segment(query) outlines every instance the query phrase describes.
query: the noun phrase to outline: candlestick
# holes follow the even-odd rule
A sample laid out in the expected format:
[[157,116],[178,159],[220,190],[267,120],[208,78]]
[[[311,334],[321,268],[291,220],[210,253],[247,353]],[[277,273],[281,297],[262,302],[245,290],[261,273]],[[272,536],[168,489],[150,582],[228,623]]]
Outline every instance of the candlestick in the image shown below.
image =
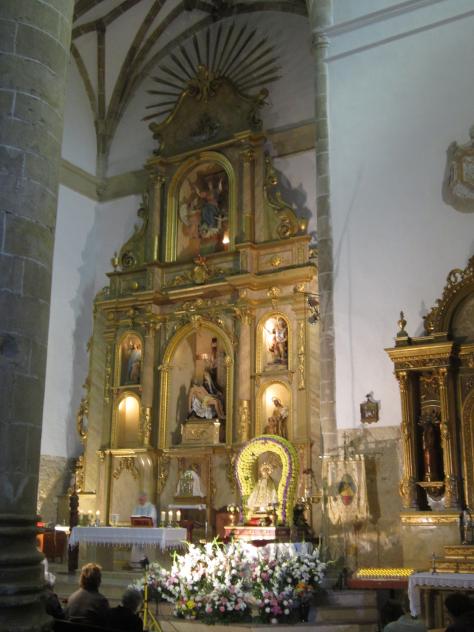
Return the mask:
[[176,515],[176,520],[178,524],[178,526],[181,520],[181,511],[179,510],[177,510]]
[[166,511],[162,510],[160,513],[160,519],[161,523],[164,527],[165,524],[166,518]]
[[168,523],[171,525],[173,521],[173,512],[174,511],[170,510],[168,512]]

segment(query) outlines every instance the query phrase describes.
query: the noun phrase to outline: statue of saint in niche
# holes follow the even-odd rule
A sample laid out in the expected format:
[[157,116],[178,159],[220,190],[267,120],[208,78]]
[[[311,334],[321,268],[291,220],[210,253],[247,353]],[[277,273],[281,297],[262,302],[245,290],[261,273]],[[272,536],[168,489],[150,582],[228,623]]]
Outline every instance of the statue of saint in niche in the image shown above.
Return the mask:
[[264,434],[273,434],[278,435],[288,440],[288,417],[289,413],[288,409],[279,398],[273,396],[272,400],[274,407],[272,414],[268,419],[263,431]]
[[222,398],[217,393],[213,394],[209,392],[209,381],[203,381],[203,384],[199,384],[197,380],[193,380],[188,396],[188,418],[193,416],[204,419],[224,419],[225,415]]
[[122,344],[121,369],[121,385],[131,384],[131,385],[140,383],[141,375],[142,351],[142,347],[140,339],[136,336],[129,336]]
[[270,506],[276,505],[278,502],[277,488],[275,482],[271,476],[273,469],[272,465],[267,462],[263,462],[259,468],[259,477],[254,487],[247,500],[247,507],[256,513],[266,513]]
[[422,445],[423,451],[424,479],[426,482],[439,481],[443,479],[441,464],[441,453],[436,426],[440,424],[436,414],[432,413],[422,417],[418,423],[422,428]]
[[180,187],[178,207],[179,212],[177,254],[178,260],[186,260],[200,254],[204,255],[224,250],[225,243],[228,243],[228,217],[228,177],[222,166],[215,163],[210,162],[201,164],[189,172]]
[[288,328],[286,320],[282,317],[275,317],[267,320],[264,327],[265,329],[265,335],[267,342],[267,367],[278,366],[287,367],[288,363]]

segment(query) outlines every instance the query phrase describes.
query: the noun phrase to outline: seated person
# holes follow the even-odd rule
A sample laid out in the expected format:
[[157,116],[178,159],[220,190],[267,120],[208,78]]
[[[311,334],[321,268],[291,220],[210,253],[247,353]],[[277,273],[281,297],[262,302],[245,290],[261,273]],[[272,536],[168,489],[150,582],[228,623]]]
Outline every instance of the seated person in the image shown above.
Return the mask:
[[392,620],[383,628],[383,632],[427,632],[427,628],[423,621],[411,616],[410,611],[408,596],[405,594],[402,605],[398,604],[391,599],[382,610],[382,618],[384,614],[384,609],[388,609],[389,605],[392,616],[388,616],[385,620]]
[[82,568],[79,582],[81,587],[69,597],[66,612],[66,619],[72,622],[81,623],[106,627],[107,619],[109,608],[109,603],[105,596],[100,593],[99,589],[101,582],[101,567],[94,563],[88,563]]
[[56,578],[53,573],[49,572],[47,559],[45,558],[42,562],[44,569],[44,577],[46,585],[42,597],[46,612],[48,614],[56,619],[65,619],[65,615],[57,594],[54,591],[54,586]]
[[137,612],[141,606],[143,600],[142,595],[139,591],[133,588],[127,588],[124,593],[121,600],[121,605],[109,610],[108,621],[108,625],[111,629],[119,631],[120,630],[131,632],[143,632],[143,623]]
[[454,593],[447,596],[445,600],[445,606],[451,621],[450,625],[446,628],[446,632],[474,632],[474,601],[471,600],[468,595],[461,593]]
[[194,415],[200,418],[209,419],[217,418],[221,419],[225,418],[225,416],[221,401],[218,397],[209,393],[204,386],[200,385],[195,381],[193,381],[188,397],[188,417]]

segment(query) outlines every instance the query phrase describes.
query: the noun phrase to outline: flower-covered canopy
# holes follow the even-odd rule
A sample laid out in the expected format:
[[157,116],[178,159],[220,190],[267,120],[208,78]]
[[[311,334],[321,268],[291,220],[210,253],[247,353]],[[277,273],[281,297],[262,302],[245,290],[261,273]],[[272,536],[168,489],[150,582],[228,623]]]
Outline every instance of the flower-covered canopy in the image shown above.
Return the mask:
[[299,460],[297,452],[293,444],[277,435],[262,435],[249,441],[240,451],[235,462],[235,472],[245,512],[247,517],[248,511],[246,504],[249,496],[257,483],[255,466],[260,456],[267,452],[275,453],[280,459],[282,466],[281,477],[277,487],[278,505],[277,511],[279,523],[291,525],[299,470]]

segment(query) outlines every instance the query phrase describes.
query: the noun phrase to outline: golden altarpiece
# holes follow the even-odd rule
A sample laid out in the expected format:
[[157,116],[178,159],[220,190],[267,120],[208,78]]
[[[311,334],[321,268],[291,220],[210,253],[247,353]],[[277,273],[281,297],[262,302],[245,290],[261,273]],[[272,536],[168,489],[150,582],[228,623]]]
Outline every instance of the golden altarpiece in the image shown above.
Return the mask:
[[[212,77],[202,65],[164,122],[150,125],[160,146],[146,164],[149,185],[138,213],[142,223],[114,258],[108,286],[96,297],[87,390],[78,419],[85,450],[77,471],[81,511],[100,511],[101,522],[128,523],[140,488],[145,490],[160,512],[170,507],[199,508],[211,534],[215,526],[215,512],[233,502],[239,503],[232,463],[242,443],[263,433],[280,435],[296,445],[302,472],[309,472],[316,457],[318,431],[318,327],[309,323],[308,297],[317,292],[315,254],[311,252],[307,224],[283,201],[258,115],[267,93],[243,95],[229,79]],[[304,480],[300,481],[299,495],[303,495]]]
[[474,256],[464,270],[456,269],[450,272],[443,294],[425,318],[425,336],[410,338],[405,329],[406,322],[401,314],[395,348],[386,349],[393,362],[400,390],[402,415],[401,430],[403,469],[400,491],[403,505],[401,516],[402,542],[405,565],[425,566],[433,554],[442,555],[444,545],[459,545],[461,534],[461,513],[474,507]]

